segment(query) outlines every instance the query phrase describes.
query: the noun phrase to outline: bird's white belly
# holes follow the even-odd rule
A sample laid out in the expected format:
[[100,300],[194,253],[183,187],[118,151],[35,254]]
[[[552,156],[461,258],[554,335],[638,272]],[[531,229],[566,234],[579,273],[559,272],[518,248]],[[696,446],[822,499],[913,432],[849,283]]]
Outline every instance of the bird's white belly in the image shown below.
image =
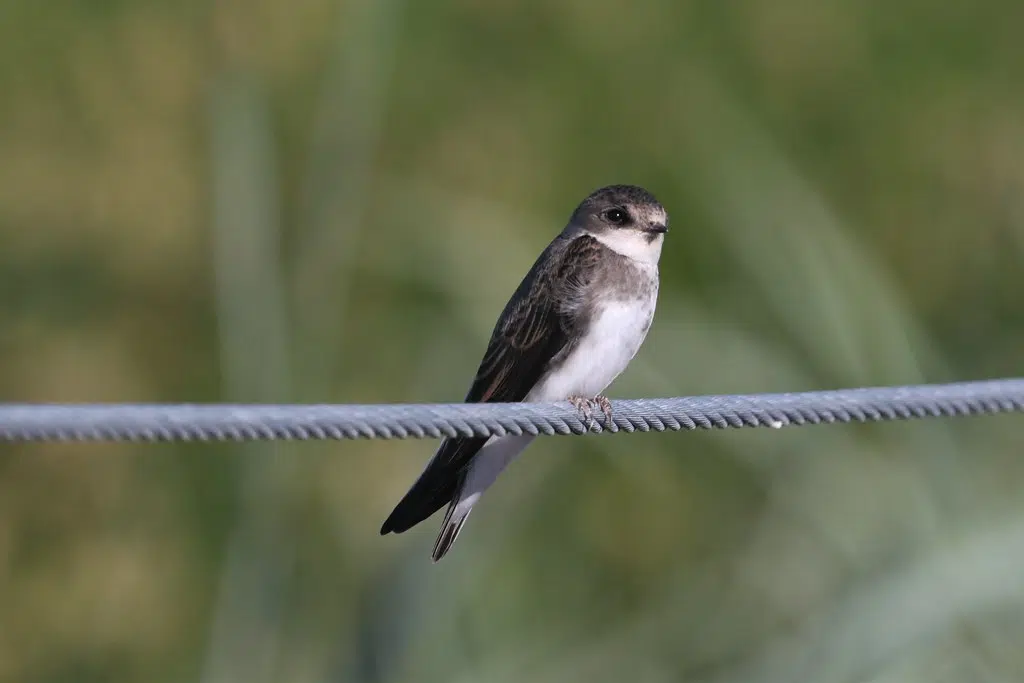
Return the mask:
[[612,301],[599,308],[588,330],[578,345],[557,369],[539,383],[527,397],[527,401],[561,401],[570,396],[593,397],[602,393],[625,368],[638,351],[645,337],[653,316],[655,299],[651,297],[649,301]]

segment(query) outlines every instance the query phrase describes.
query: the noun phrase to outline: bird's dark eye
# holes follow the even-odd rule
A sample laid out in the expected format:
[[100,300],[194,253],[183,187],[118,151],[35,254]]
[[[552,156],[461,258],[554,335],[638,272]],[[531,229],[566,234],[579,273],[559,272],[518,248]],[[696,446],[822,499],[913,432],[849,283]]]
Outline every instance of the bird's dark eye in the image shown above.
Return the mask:
[[604,212],[604,218],[611,224],[619,226],[627,225],[630,221],[630,216],[626,210],[619,208],[613,208]]

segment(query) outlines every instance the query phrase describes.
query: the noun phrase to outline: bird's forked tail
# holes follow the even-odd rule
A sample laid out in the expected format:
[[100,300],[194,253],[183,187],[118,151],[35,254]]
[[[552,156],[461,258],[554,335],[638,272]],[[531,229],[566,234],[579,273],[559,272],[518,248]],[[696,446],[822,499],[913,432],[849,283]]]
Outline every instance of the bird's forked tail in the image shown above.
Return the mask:
[[457,538],[471,511],[475,501],[460,501],[461,491],[457,491],[455,496],[449,505],[442,523],[440,531],[432,551],[432,560],[436,563],[448,552]]

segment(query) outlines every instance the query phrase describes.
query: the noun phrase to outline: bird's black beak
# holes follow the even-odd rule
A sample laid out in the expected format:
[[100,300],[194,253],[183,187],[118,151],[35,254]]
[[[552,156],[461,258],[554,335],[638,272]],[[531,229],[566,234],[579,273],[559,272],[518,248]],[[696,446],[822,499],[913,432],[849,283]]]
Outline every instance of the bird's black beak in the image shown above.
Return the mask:
[[650,223],[647,230],[653,233],[663,234],[668,232],[668,226],[664,224],[656,223]]

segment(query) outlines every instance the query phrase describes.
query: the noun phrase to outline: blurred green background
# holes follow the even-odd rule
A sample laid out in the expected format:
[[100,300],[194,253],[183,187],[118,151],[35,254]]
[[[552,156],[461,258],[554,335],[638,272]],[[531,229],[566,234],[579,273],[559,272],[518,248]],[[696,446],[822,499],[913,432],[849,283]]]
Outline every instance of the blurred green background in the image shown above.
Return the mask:
[[[3,1],[0,12],[0,399],[8,401],[461,401],[498,312],[530,264],[586,193],[610,182],[646,185],[671,212],[658,316],[640,356],[609,392],[615,397],[796,390],[1020,375],[1024,366],[1024,4],[1007,0],[947,4],[914,0],[744,0],[353,2],[330,0]],[[0,681],[318,682],[323,681],[778,681],[1016,681],[1024,678],[1024,419],[1008,416],[866,426],[539,439],[492,489],[443,563],[428,561],[439,517],[402,536],[378,537],[380,523],[437,446],[429,441],[230,445],[5,445],[0,458]]]

